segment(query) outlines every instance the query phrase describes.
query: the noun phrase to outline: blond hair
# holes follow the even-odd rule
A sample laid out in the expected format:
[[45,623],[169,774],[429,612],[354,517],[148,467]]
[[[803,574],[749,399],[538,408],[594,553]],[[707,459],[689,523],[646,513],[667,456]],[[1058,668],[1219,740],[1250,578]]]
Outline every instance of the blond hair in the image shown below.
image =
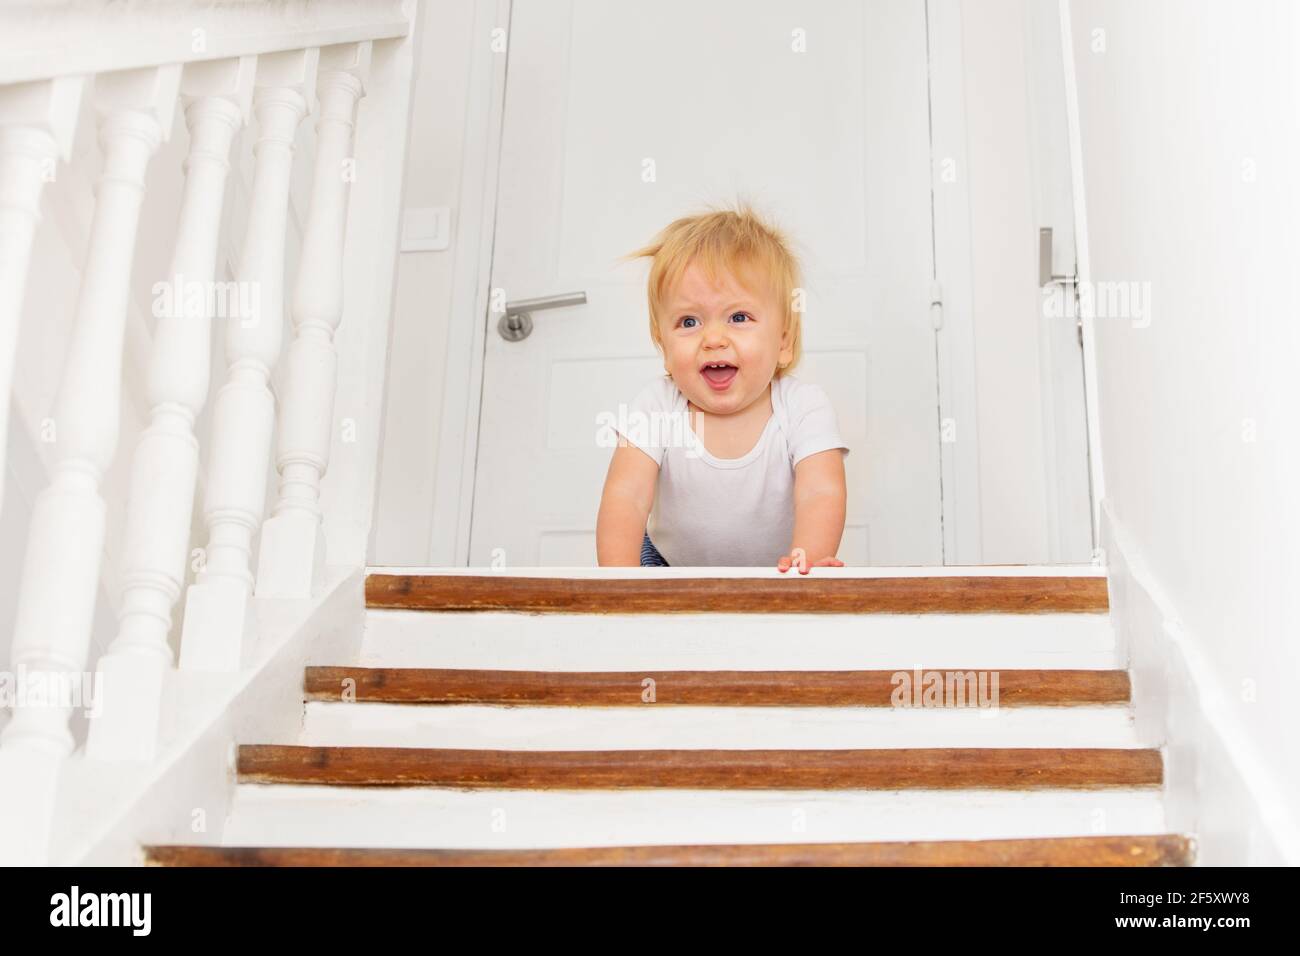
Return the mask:
[[710,281],[717,281],[723,269],[743,283],[742,273],[748,272],[766,282],[776,301],[784,305],[784,330],[791,333],[791,361],[775,370],[778,379],[796,367],[801,356],[801,312],[794,309],[794,296],[802,285],[801,267],[785,234],[743,200],[734,208],[707,207],[708,211],[677,219],[660,231],[650,243],[619,258],[626,261],[646,257],[652,260],[647,285],[651,337],[661,354],[665,351],[660,331],[660,319],[665,312],[669,294],[692,264],[698,263]]

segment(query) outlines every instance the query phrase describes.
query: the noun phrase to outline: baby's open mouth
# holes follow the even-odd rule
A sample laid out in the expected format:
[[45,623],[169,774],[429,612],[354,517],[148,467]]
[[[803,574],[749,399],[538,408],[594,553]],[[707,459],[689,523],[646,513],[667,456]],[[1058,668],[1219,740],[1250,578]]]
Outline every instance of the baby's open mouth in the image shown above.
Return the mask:
[[738,372],[738,368],[730,363],[724,362],[706,363],[701,369],[701,373],[713,389],[720,391],[727,389]]

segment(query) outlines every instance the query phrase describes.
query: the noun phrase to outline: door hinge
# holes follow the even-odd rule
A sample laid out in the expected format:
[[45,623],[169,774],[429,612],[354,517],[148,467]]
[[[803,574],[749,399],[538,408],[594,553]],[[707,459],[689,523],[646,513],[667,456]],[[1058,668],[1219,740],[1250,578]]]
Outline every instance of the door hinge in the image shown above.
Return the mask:
[[1075,320],[1076,330],[1076,335],[1079,348],[1083,349],[1083,326],[1079,288],[1077,282],[1071,285],[1071,290],[1073,297],[1073,312]]
[[942,287],[937,279],[931,282],[930,293],[930,316],[933,328],[937,330],[943,327],[943,306]]

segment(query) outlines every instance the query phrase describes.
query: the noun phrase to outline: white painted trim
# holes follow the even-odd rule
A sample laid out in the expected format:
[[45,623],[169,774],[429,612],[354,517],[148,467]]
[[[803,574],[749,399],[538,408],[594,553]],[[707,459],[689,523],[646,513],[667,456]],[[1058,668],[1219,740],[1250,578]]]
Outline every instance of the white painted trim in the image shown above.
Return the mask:
[[978,565],[974,566],[851,567],[810,569],[806,576],[794,571],[783,573],[768,567],[469,567],[462,566],[422,567],[367,566],[366,574],[398,574],[427,576],[484,575],[499,575],[503,577],[586,578],[600,579],[721,578],[901,578],[966,576],[983,577],[1069,577],[1092,578],[1106,576],[1106,568],[1092,565],[1007,565],[997,566]]
[[[970,205],[963,80],[961,0],[927,0],[929,75],[931,111],[931,185],[933,200],[934,268],[943,296],[943,326],[936,334],[939,418],[955,421],[958,441],[940,444],[941,460],[944,564],[979,565],[983,558],[977,391],[971,262]],[[954,161],[957,172],[956,182],[943,182],[940,177],[947,159]]]
[[[1078,283],[1092,283],[1077,81],[1074,56],[1070,0],[1058,0],[1069,138],[1077,270]],[[1094,315],[1092,308],[1081,308],[1083,348],[1084,394],[1087,422],[1087,430],[1094,550],[1100,546],[1102,503],[1105,494],[1101,438]],[[1104,563],[1104,557],[1098,556],[1098,563]]]
[[[508,28],[512,0],[475,0],[474,42],[466,114],[461,183],[454,246],[455,259],[439,433],[436,442],[434,501],[429,548],[430,561],[467,565],[484,363],[486,320],[489,304],[506,74],[510,40]],[[488,41],[493,27],[507,24],[507,52],[503,57],[492,52]]]
[[1111,569],[1111,613],[1122,659],[1133,676],[1133,710],[1139,738],[1147,745],[1164,747],[1166,809],[1171,830],[1197,834],[1199,865],[1300,865],[1300,819],[1293,804],[1269,770],[1272,757],[1265,756],[1226,698],[1212,667],[1181,622],[1174,604],[1163,591],[1136,544],[1106,502],[1103,510],[1102,541]]

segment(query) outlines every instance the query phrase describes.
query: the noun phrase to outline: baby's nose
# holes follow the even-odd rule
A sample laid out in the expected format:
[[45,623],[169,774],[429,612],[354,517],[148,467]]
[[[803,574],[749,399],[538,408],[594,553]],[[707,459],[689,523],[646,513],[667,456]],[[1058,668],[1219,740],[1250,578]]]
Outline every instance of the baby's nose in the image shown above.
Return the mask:
[[725,346],[728,342],[726,326],[714,326],[706,327],[704,335],[704,344],[706,348],[719,348]]

